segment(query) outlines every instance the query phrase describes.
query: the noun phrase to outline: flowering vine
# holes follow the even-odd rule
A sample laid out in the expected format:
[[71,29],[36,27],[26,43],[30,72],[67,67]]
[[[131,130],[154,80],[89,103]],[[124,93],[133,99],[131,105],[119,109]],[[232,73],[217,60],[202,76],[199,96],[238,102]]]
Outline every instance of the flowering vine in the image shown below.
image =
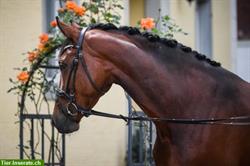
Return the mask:
[[[170,39],[174,38],[174,34],[179,33],[183,33],[181,34],[187,35],[178,25],[174,23],[174,19],[173,21],[168,15],[164,16],[159,16],[160,17],[156,20],[150,17],[144,18],[142,18],[139,22],[138,20],[138,25],[137,25],[141,31],[146,31],[150,32],[155,35],[157,35],[161,37]],[[159,11],[159,15],[160,15],[160,9]]]
[[[37,47],[25,53],[26,56],[24,62],[28,62],[25,67],[19,68],[16,69],[20,72],[17,75],[17,79],[10,79],[10,82],[14,84],[14,85],[8,92],[12,91],[16,94],[20,96],[25,89],[27,90],[28,96],[34,99],[34,89],[41,88],[44,92],[50,88],[43,84],[45,74],[45,70],[39,68],[39,66],[44,66],[48,65],[50,59],[56,57],[55,52],[66,40],[57,27],[57,21],[52,19],[50,23],[51,29],[49,33],[44,33],[40,34],[38,38],[39,42],[38,41]],[[82,5],[79,5],[75,2],[69,0],[65,2],[64,7],[57,9],[58,17],[64,22],[70,24],[72,20],[81,26],[87,26],[90,24],[99,22],[110,23],[114,24],[119,25],[119,21],[121,17],[117,11],[122,10],[121,0],[110,0],[109,2],[103,1],[105,0],[97,1],[85,0]],[[38,70],[32,78],[30,76],[34,74],[30,72],[34,69]],[[28,80],[30,83],[26,84]]]
[[[40,89],[44,94],[51,88],[48,86],[53,86],[49,82],[45,80],[46,70],[39,68],[41,66],[45,66],[49,64],[50,59],[56,56],[55,52],[66,40],[62,33],[58,29],[56,20],[51,20],[50,24],[51,28],[50,33],[43,33],[39,35],[38,39],[39,41],[37,47],[29,51],[24,55],[26,55],[25,62],[29,62],[22,68],[18,68],[19,72],[17,75],[17,79],[9,79],[14,85],[9,91],[13,91],[20,97],[25,89],[29,97],[33,100],[35,99],[35,89]],[[84,28],[90,24],[99,22],[106,23],[112,23],[116,25],[120,24],[121,17],[117,11],[123,9],[121,4],[122,0],[100,0],[96,1],[88,0],[84,1],[82,5],[79,5],[73,1],[69,0],[65,2],[64,7],[57,9],[58,17],[64,22],[69,24],[73,21]],[[142,32],[145,31],[150,32],[161,37],[173,38],[173,34],[177,32],[184,32],[167,16],[161,16],[156,20],[149,17],[143,18],[139,21],[137,26]]]
[[154,28],[155,28],[155,23],[153,18],[148,17],[146,18],[142,18],[140,21],[140,27],[145,30],[150,30]]

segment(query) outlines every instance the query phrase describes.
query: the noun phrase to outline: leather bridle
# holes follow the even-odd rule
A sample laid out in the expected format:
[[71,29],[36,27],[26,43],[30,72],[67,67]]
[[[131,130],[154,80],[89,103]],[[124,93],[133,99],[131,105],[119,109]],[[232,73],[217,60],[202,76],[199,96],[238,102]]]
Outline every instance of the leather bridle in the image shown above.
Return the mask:
[[225,118],[220,118],[198,119],[189,119],[167,118],[148,117],[142,116],[125,116],[96,111],[90,108],[84,108],[76,103],[76,98],[75,93],[76,73],[78,69],[80,63],[92,87],[100,94],[107,93],[97,86],[90,73],[84,57],[84,54],[82,50],[82,46],[84,41],[84,37],[86,33],[90,28],[89,27],[81,30],[79,39],[76,46],[72,45],[69,47],[73,47],[77,49],[76,54],[72,61],[71,66],[66,84],[65,92],[62,88],[57,90],[57,96],[65,98],[68,102],[65,108],[60,102],[58,105],[59,109],[63,112],[63,114],[71,120],[76,122],[76,117],[80,114],[86,117],[88,117],[91,115],[118,119],[122,119],[127,122],[131,120],[142,121],[146,121],[163,122],[179,124],[186,124],[219,125],[234,125],[232,126],[238,125],[242,126],[246,125],[250,125],[250,116],[236,116]]
[[79,112],[84,116],[88,116],[91,110],[86,108],[81,107],[77,104],[76,99],[75,92],[76,88],[75,87],[76,77],[76,73],[78,69],[79,63],[80,63],[89,81],[92,86],[98,93],[102,94],[106,93],[104,91],[97,86],[95,82],[92,78],[85,60],[84,55],[82,50],[82,46],[84,41],[84,38],[85,34],[89,28],[83,28],[80,33],[80,37],[79,38],[76,46],[72,45],[71,46],[77,49],[76,54],[72,61],[68,77],[67,79],[65,91],[62,89],[57,89],[57,96],[60,97],[64,97],[68,102],[66,108],[63,108],[62,104],[60,103],[59,102],[60,111],[61,109],[66,116],[75,117],[77,116]]

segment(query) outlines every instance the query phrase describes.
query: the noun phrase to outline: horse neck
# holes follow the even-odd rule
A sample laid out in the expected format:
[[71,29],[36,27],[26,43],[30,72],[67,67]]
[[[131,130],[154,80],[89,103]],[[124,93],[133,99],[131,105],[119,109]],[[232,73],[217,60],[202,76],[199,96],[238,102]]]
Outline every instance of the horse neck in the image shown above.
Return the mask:
[[[185,104],[191,101],[191,98],[186,98],[188,94],[194,93],[191,91],[195,91],[197,92],[196,96],[191,96],[194,97],[202,95],[197,93],[201,90],[198,90],[207,85],[201,84],[196,85],[194,82],[199,83],[199,81],[203,80],[207,77],[202,73],[195,75],[190,74],[188,79],[186,80],[183,78],[186,73],[182,70],[178,70],[178,72],[174,72],[167,68],[152,56],[147,54],[141,50],[135,51],[130,50],[128,50],[126,55],[121,55],[117,63],[115,62],[117,69],[113,71],[113,73],[116,79],[115,83],[121,85],[135,101],[143,110],[147,115],[155,117],[172,117],[185,116],[183,111],[185,108]],[[196,77],[201,76],[200,79]]]
[[153,57],[146,55],[141,51],[128,51],[127,55],[122,55],[117,64],[121,64],[123,66],[117,65],[118,70],[114,70],[113,73],[115,77],[115,82],[123,87],[126,91],[135,101],[143,110],[144,112],[150,116],[158,117],[162,116],[160,111],[163,107],[167,107],[167,101],[169,101],[171,96],[171,87],[168,86],[170,81],[169,78],[170,78],[169,73],[166,73],[161,66],[159,66]]
[[[106,32],[102,32],[101,37],[97,34],[101,32],[95,31],[93,36],[97,36],[95,37],[91,45],[91,42],[87,43],[97,52],[101,55],[101,59],[107,62],[107,64],[112,65],[112,74],[114,79],[114,83],[121,85],[135,101],[143,110],[147,115],[156,117],[160,117],[165,116],[167,108],[169,108],[173,111],[175,111],[172,105],[174,100],[178,97],[182,95],[181,90],[185,85],[178,82],[176,76],[166,69],[164,65],[160,64],[158,60],[154,56],[149,53],[144,51],[130,38],[123,35],[115,34],[110,34]],[[102,44],[105,43],[105,46]]]
[[[101,37],[94,38],[93,49],[100,54],[102,59],[112,66],[112,74],[114,79],[114,83],[121,85],[142,109],[148,116],[159,117],[194,117],[200,118],[209,117],[205,115],[214,111],[203,111],[202,115],[196,111],[204,110],[204,108],[210,109],[211,105],[216,103],[209,102],[208,104],[207,100],[213,101],[213,94],[209,93],[215,89],[217,82],[215,78],[212,74],[208,74],[205,69],[203,71],[203,66],[195,63],[190,63],[191,59],[179,52],[181,50],[169,48],[169,50],[165,50],[166,58],[171,57],[169,64],[161,63],[159,59],[156,58],[148,52],[145,51],[132,39],[123,35],[106,33],[102,32]],[[179,63],[178,59],[175,64],[173,58],[179,59],[183,57],[183,63]],[[102,46],[104,42],[106,46]],[[176,54],[174,55],[167,55],[169,54]]]

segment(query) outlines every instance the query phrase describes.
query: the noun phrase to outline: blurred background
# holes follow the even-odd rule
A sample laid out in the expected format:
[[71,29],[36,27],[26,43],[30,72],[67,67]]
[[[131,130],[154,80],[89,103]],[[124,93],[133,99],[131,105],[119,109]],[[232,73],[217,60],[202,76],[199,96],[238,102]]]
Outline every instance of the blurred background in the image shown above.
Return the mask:
[[[122,17],[121,21],[122,25],[128,25],[135,26],[140,19],[146,17],[152,17],[156,19],[161,15],[168,15],[189,35],[177,34],[176,37],[177,41],[198,51],[221,63],[223,67],[235,73],[250,83],[250,4],[248,0],[123,0],[122,5],[125,9],[120,13]],[[59,0],[0,0],[0,92],[0,159],[15,159],[20,158],[19,118],[15,115],[18,109],[18,100],[16,96],[6,92],[11,86],[9,79],[10,77],[15,78],[17,73],[12,69],[22,65],[23,55],[28,50],[37,46],[38,36],[43,32],[47,32],[50,23],[56,15],[59,5]],[[54,155],[55,159],[60,161],[63,155],[63,162],[68,166],[99,166],[152,165],[151,156],[148,151],[152,146],[154,139],[154,128],[149,124],[132,123],[127,126],[125,122],[118,120],[114,120],[96,117],[82,120],[80,128],[78,132],[65,136],[65,145],[60,145],[60,150],[59,155]],[[114,85],[110,91],[102,98],[95,107],[95,109],[107,112],[127,115],[131,110],[136,109],[140,115],[140,110],[132,101],[128,100],[122,88]],[[25,128],[23,139],[25,145],[27,144],[26,151],[27,155],[23,154],[24,159],[33,154],[37,159],[41,152],[32,152],[30,147],[31,135],[30,137],[31,128]],[[50,143],[45,141],[45,160],[52,160],[52,155],[50,150]],[[51,129],[49,123],[44,125],[50,136],[51,134]],[[81,4],[82,0],[75,0],[76,3]],[[42,137],[33,136],[34,139],[42,139]],[[50,103],[53,109],[53,99]]]

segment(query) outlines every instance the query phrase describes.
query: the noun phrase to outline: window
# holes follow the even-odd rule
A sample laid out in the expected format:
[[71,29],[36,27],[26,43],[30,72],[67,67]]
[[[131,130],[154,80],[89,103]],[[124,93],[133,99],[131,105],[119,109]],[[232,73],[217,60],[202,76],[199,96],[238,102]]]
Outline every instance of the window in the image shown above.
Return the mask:
[[211,18],[212,14],[211,13],[211,0],[197,0],[196,3],[196,44],[196,49],[203,54],[204,54],[209,57],[212,57],[212,35]]
[[238,40],[250,40],[250,17],[249,13],[250,9],[250,5],[249,0],[237,0],[237,32]]
[[[147,17],[151,17],[155,19],[155,20],[159,19],[160,16],[164,16],[169,14],[169,2],[171,1],[165,0],[153,0],[155,1],[149,0],[145,0],[145,16]],[[159,26],[161,26],[160,24]]]
[[[55,17],[57,14],[57,10],[65,5],[65,0],[44,0],[42,1],[43,9],[43,32],[49,32],[51,28],[50,26],[50,22],[55,19]],[[59,83],[60,73],[58,69],[44,69],[46,70],[45,74],[47,81],[47,83],[50,88],[46,94],[47,99],[49,99],[53,100],[56,98],[55,93],[55,87],[57,87]],[[52,57],[49,61],[49,66],[58,66],[57,62],[58,52],[56,52],[53,59]],[[79,4],[80,2],[80,0],[75,0],[75,2]]]
[[250,14],[249,16],[250,5],[249,0],[237,0],[237,7],[234,8],[237,8],[237,48],[235,62],[236,60],[236,72],[240,77],[249,82],[250,82]]
[[[44,32],[48,33],[50,30],[51,29],[50,24],[51,21],[54,20],[57,13],[57,9],[59,9],[62,4],[62,1],[58,0],[44,0],[42,5],[43,5],[43,27],[43,32]],[[55,92],[54,90],[57,85],[58,85],[59,79],[59,73],[57,69],[45,69],[45,76],[47,81],[46,85],[47,84],[49,88],[46,94],[47,99],[53,100],[56,96],[55,97]],[[55,53],[55,58],[50,59],[49,61],[49,65],[53,66],[57,66],[57,53]]]

